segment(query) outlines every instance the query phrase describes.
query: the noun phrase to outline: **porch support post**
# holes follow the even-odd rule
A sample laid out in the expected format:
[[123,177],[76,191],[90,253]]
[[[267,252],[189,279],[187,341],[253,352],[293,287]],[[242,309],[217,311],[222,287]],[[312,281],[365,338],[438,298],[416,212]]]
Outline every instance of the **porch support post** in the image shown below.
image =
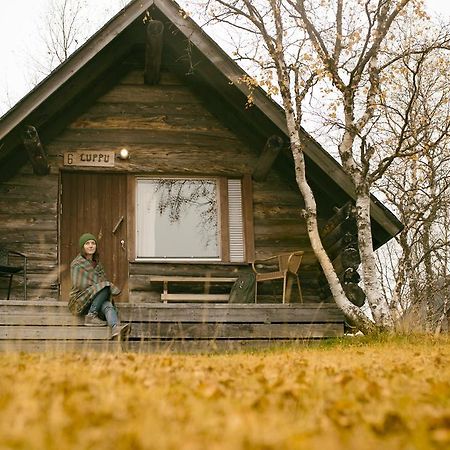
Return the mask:
[[43,146],[40,139],[38,132],[34,126],[28,125],[25,129],[22,136],[22,140],[25,148],[27,150],[28,156],[33,168],[33,173],[37,175],[46,175],[49,173],[50,169],[47,155]]
[[163,34],[164,27],[162,21],[153,20],[149,20],[146,30],[146,46],[145,59],[144,80],[147,85],[155,85],[159,83],[160,77],[160,69],[162,56]]
[[271,168],[283,145],[283,140],[280,136],[274,135],[269,137],[259,158],[257,162],[254,170],[252,174],[252,178],[256,181],[264,181],[266,178]]

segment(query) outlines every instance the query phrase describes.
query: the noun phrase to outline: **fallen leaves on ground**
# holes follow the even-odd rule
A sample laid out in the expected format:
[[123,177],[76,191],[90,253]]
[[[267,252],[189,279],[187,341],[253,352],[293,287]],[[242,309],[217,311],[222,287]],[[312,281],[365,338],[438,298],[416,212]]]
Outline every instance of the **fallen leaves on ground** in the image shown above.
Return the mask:
[[450,338],[444,338],[410,342],[386,342],[356,345],[335,345],[313,348],[300,345],[271,351],[210,355],[111,353],[26,354],[10,353],[0,354],[0,449],[134,449],[230,450],[251,449],[439,449],[450,448]]

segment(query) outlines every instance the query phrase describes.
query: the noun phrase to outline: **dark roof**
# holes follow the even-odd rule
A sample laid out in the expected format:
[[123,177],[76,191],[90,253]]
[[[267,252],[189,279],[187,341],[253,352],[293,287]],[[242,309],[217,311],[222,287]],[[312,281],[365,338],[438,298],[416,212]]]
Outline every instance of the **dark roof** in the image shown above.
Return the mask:
[[[245,108],[249,89],[246,84],[240,81],[245,73],[195,22],[181,12],[181,8],[173,0],[134,0],[122,10],[0,119],[0,181],[14,173],[11,169],[25,162],[26,155],[21,143],[21,134],[24,126],[31,124],[37,127],[44,142],[59,132],[70,120],[69,107],[77,111],[108,85],[95,82],[108,71],[111,84],[122,74],[117,67],[136,47],[143,51],[145,40],[145,28],[142,23],[148,9],[153,18],[165,22],[164,53],[168,53],[165,63],[185,78],[192,88],[208,102],[213,109],[220,103],[219,112],[232,128],[250,140],[261,149],[268,137],[274,134],[288,136],[283,109],[259,88],[252,91],[253,107]],[[337,161],[305,132],[303,137],[309,141],[305,152],[308,178],[315,192],[328,198],[337,206],[343,205],[349,198],[354,198],[354,189],[351,181]],[[373,231],[377,247],[396,235],[402,229],[402,224],[383,204],[373,197],[372,209]],[[283,167],[292,169],[292,155],[286,150]]]

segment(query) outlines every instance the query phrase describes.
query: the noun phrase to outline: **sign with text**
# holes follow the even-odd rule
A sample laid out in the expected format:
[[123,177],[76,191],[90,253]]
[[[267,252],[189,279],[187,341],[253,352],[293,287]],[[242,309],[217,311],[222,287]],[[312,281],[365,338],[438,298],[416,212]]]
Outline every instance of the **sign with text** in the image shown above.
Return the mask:
[[107,167],[113,167],[115,164],[115,155],[114,151],[77,151],[73,152],[64,152],[64,166],[84,166]]

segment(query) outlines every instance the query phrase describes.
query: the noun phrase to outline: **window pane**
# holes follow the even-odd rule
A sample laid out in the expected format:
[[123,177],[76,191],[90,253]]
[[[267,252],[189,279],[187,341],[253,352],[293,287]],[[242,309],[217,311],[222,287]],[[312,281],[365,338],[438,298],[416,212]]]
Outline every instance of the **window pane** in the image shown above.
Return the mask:
[[216,259],[220,257],[219,244],[217,196],[217,189],[216,182],[212,180],[196,180],[161,179],[157,180],[138,180],[137,191],[137,257],[174,258],[212,258]]

